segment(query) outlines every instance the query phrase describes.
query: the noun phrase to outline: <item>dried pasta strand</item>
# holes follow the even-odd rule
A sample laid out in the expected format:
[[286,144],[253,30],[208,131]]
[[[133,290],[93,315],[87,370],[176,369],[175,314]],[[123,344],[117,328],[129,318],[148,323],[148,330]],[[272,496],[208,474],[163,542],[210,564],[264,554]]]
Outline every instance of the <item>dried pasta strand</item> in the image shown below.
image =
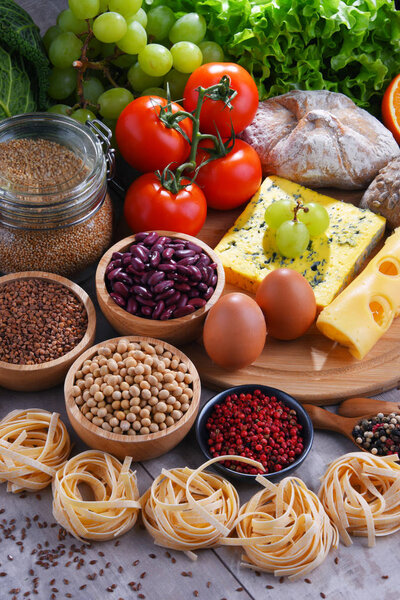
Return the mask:
[[212,547],[220,543],[230,534],[239,511],[239,496],[234,486],[223,477],[204,471],[211,464],[228,459],[242,461],[262,469],[262,465],[256,461],[238,456],[221,456],[208,461],[195,470],[185,467],[162,471],[141,499],[143,521],[147,529],[154,539],[155,544],[177,550],[182,550],[192,559],[197,558],[193,550]]
[[330,523],[329,518],[317,496],[298,478],[285,478],[277,486],[262,477],[256,478],[265,488],[254,495],[241,509],[235,525],[238,538],[228,538],[222,542],[226,544],[243,546],[244,552],[242,566],[272,573],[276,576],[287,576],[291,580],[304,576],[323,562],[332,547],[337,548],[338,534],[336,527]]
[[62,467],[70,454],[71,446],[70,438],[64,425],[59,417],[58,413],[32,408],[34,409],[12,411],[0,421],[0,482],[7,482],[7,491],[15,493],[22,491],[36,491],[44,488],[50,484],[58,468]]
[[[130,530],[134,525],[141,507],[135,473],[130,471],[131,457],[126,457],[123,464],[113,456],[97,450],[88,450],[72,458],[57,472],[53,482],[53,514],[56,520],[68,531],[80,540],[105,540],[112,539]],[[90,487],[95,500],[84,500],[78,485],[83,483]]]
[[375,546],[375,537],[388,535],[400,530],[400,465],[396,462],[398,455],[378,456],[365,452],[354,452],[342,456],[331,463],[321,480],[319,496],[332,522],[337,526],[341,539],[345,545],[353,544],[350,535],[368,537],[368,546]]

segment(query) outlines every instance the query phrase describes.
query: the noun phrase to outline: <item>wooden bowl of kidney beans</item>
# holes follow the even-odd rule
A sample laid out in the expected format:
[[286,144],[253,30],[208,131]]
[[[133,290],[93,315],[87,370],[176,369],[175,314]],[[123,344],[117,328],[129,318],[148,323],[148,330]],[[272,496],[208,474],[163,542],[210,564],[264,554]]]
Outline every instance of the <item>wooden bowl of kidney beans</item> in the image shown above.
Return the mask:
[[192,341],[201,336],[205,318],[209,310],[220,297],[224,289],[225,279],[223,266],[217,254],[201,240],[185,234],[165,231],[140,232],[120,241],[107,251],[100,261],[96,273],[96,290],[100,309],[111,325],[122,335],[132,334],[154,337],[176,344],[183,344]]
[[280,479],[299,466],[305,459],[311,448],[313,440],[313,426],[310,418],[302,405],[291,396],[278,389],[263,385],[245,384],[227,389],[210,399],[201,410],[196,423],[196,437],[202,452],[208,460],[215,457],[235,454],[259,461],[264,467],[264,472],[250,465],[229,459],[213,466],[229,477],[248,481],[260,474],[271,480]]

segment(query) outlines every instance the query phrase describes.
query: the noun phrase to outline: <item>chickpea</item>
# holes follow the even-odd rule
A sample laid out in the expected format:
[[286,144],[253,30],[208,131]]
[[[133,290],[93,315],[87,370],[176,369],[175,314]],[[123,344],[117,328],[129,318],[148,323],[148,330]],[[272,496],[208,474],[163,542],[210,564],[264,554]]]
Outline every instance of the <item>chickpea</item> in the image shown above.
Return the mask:
[[124,420],[125,418],[125,413],[122,411],[116,411],[115,413],[114,411],[114,416],[120,421]]
[[122,396],[120,391],[114,391],[112,395],[113,400],[119,401],[119,399],[120,401]]
[[176,421],[177,421],[182,418],[183,414],[180,410],[173,410],[171,414],[172,418]]
[[114,427],[118,426],[119,422],[117,418],[113,417],[114,418],[111,418],[109,422],[110,426],[114,428]]
[[122,400],[120,404],[122,409],[128,409],[130,408],[130,404],[129,400],[125,399],[123,400]]
[[97,416],[96,416],[92,419],[92,423],[97,426],[101,426],[103,423],[104,422],[102,418],[100,418]]
[[86,403],[89,408],[95,407],[96,405],[96,403],[94,399],[93,398],[89,398]]
[[133,430],[137,432],[140,431],[141,427],[141,425],[140,421],[135,421],[132,425]]
[[159,426],[155,423],[151,423],[149,427],[150,433],[154,433],[158,431],[159,430]]
[[147,427],[141,427],[140,432],[140,434],[145,435],[149,434],[150,432],[149,428]]
[[157,412],[161,413],[165,413],[167,410],[167,404],[164,402],[160,402],[156,405],[155,409],[156,407]]
[[71,393],[74,398],[80,396],[81,394],[81,390],[79,386],[75,385],[72,388]]
[[167,427],[173,425],[175,422],[172,416],[167,416],[166,420],[165,421],[165,425],[166,423]]
[[156,412],[153,417],[154,422],[158,424],[162,423],[165,421],[166,417],[164,413],[160,412]]
[[103,422],[101,426],[102,428],[103,429],[110,432],[112,431],[112,427],[107,422]]
[[130,423],[126,420],[122,420],[120,424],[121,430],[124,432],[128,431],[130,428]]
[[100,408],[97,413],[97,415],[98,417],[103,419],[107,414],[107,409],[105,408]]
[[99,391],[94,394],[94,400],[97,402],[102,402],[104,398],[103,392]]
[[131,412],[129,412],[126,417],[126,420],[131,423],[134,423],[132,422],[136,421],[136,415]]

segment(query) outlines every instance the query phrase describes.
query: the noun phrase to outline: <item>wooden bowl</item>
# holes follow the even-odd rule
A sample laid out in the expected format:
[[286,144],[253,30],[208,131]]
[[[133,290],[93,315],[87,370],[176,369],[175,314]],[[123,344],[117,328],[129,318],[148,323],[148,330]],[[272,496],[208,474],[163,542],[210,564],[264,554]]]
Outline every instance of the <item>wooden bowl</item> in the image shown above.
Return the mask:
[[204,251],[217,265],[217,283],[214,293],[204,306],[187,316],[164,321],[148,319],[133,315],[117,305],[111,297],[106,287],[105,280],[105,272],[114,252],[124,252],[135,240],[135,235],[122,239],[109,249],[100,260],[96,273],[96,288],[99,305],[102,312],[111,325],[122,335],[138,335],[149,336],[164,340],[174,344],[184,344],[194,340],[201,336],[205,319],[209,310],[217,301],[223,292],[225,281],[225,275],[222,263],[217,254],[206,244],[197,238],[185,234],[165,231],[156,231],[159,235],[188,240],[200,246]]
[[37,391],[50,388],[60,383],[64,378],[70,366],[80,354],[94,343],[96,328],[96,313],[93,303],[85,291],[75,283],[61,276],[55,274],[37,271],[27,271],[6,275],[0,278],[0,286],[5,283],[22,279],[42,279],[61,284],[73,292],[76,297],[81,300],[86,310],[88,318],[88,326],[84,336],[77,346],[59,358],[39,364],[31,365],[21,365],[0,361],[0,386],[9,389],[19,391]]
[[[154,458],[166,453],[177,445],[189,431],[195,420],[200,406],[201,387],[200,378],[194,365],[186,355],[172,345],[154,338],[149,338],[142,336],[124,336],[117,338],[110,339],[94,346],[82,354],[71,367],[66,377],[64,389],[67,414],[71,424],[77,434],[89,447],[107,452],[121,459],[127,456],[132,456],[135,461],[140,461]],[[122,338],[132,342],[146,341],[152,344],[162,344],[166,349],[179,356],[182,361],[188,366],[189,372],[193,378],[193,396],[189,408],[179,421],[162,431],[145,435],[130,436],[106,431],[100,427],[93,424],[87,419],[76,404],[71,392],[75,374],[81,367],[84,361],[91,358],[97,353],[98,349],[111,342],[118,343]]]

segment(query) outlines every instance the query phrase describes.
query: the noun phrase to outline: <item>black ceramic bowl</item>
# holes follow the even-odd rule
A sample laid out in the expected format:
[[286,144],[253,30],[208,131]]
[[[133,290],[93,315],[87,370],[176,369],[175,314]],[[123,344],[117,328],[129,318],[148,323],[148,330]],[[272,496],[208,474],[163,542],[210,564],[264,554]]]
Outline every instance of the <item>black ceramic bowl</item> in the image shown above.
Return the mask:
[[[251,393],[258,389],[268,396],[274,396],[292,409],[296,410],[298,421],[302,426],[303,447],[303,452],[298,456],[294,462],[280,471],[266,474],[265,477],[271,480],[276,480],[284,477],[300,465],[305,460],[312,446],[314,434],[313,426],[310,417],[300,403],[296,401],[293,397],[278,389],[264,385],[246,384],[230,388],[218,394],[209,400],[202,409],[198,416],[196,423],[196,436],[200,447],[207,460],[212,459],[207,442],[209,436],[206,426],[207,421],[213,410],[215,405],[223,402],[227,396],[234,394]],[[221,463],[215,463],[214,466],[226,476],[229,477],[244,480],[255,479],[256,475],[244,473],[239,473],[222,465]]]

